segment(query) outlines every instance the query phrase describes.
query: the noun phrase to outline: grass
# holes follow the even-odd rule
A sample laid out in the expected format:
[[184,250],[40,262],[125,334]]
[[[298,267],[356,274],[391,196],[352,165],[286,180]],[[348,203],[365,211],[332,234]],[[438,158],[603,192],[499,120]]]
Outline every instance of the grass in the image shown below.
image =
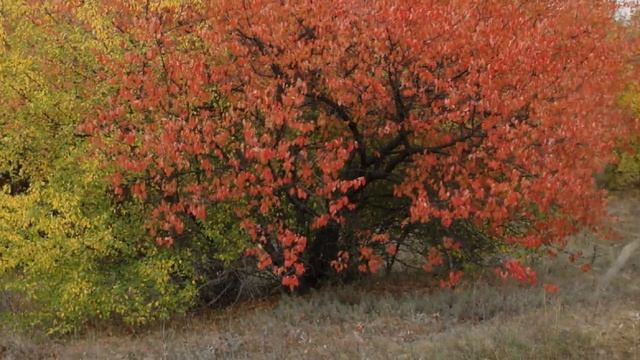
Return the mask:
[[[608,268],[624,242],[603,243],[582,235],[573,244],[596,254],[592,272],[583,273],[574,265],[561,261],[544,261],[537,265],[541,282],[554,282],[561,286],[560,293],[548,295],[541,288],[499,283],[488,274],[451,291],[435,290],[425,275],[414,273],[397,273],[351,286],[326,288],[302,297],[277,297],[220,311],[194,315],[133,334],[127,334],[121,329],[95,331],[72,339],[56,340],[35,336],[28,337],[7,332],[0,333],[0,358],[13,359],[237,359],[494,359],[640,359],[640,254],[636,254],[606,290],[596,293],[597,280]],[[613,199],[611,211],[622,219],[618,226],[628,233],[640,233],[640,199],[626,196]]]

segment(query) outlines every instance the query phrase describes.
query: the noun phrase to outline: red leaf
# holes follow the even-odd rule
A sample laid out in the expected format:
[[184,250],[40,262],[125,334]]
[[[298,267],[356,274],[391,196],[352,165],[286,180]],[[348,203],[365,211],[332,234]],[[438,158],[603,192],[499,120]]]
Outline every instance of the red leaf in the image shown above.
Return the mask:
[[289,275],[282,278],[282,285],[288,287],[290,291],[292,291],[299,286],[299,281],[297,276],[293,275]]
[[550,283],[546,283],[542,285],[544,286],[543,287],[546,292],[550,294],[554,294],[558,292],[559,290],[559,286],[555,284]]

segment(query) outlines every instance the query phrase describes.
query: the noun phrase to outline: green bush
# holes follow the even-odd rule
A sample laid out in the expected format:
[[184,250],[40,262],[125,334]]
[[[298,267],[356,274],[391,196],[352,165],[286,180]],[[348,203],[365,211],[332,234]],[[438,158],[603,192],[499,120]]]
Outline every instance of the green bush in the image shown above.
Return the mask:
[[97,110],[114,89],[98,75],[106,71],[96,59],[97,51],[119,52],[120,41],[109,19],[104,19],[91,1],[74,8],[78,17],[93,24],[96,31],[89,33],[62,13],[57,13],[56,4],[45,1],[37,8],[19,0],[3,2],[0,20],[0,91],[4,95],[0,107],[0,296],[5,309],[0,315],[16,325],[38,326],[50,333],[68,333],[78,331],[90,322],[107,321],[136,326],[182,313],[197,303],[201,287],[242,254],[244,240],[238,226],[228,220],[233,207],[229,204],[216,205],[199,225],[197,233],[191,233],[171,248],[157,246],[146,230],[148,210],[143,202],[117,200],[108,181],[109,170],[102,167],[102,161],[91,152],[92,146],[77,128],[88,116],[96,116]]
[[90,321],[105,320],[135,326],[183,313],[197,303],[200,287],[217,274],[210,269],[213,263],[218,271],[242,255],[243,241],[239,226],[229,221],[230,206],[221,207],[210,215],[202,225],[202,235],[193,235],[170,248],[158,247],[148,235],[145,226],[145,210],[143,205],[132,202],[120,203],[113,198],[97,161],[78,160],[85,151],[79,151],[76,155],[60,161],[53,166],[58,172],[45,183],[34,184],[23,194],[11,195],[7,186],[0,197],[0,292],[15,294],[11,313],[3,314],[14,322],[41,327],[52,333],[67,333],[79,330]]
[[622,190],[640,186],[640,145],[636,145],[632,151],[628,153],[624,153],[620,155],[620,160],[617,164],[608,166],[604,175],[605,186],[611,190]]
[[[631,147],[619,152],[619,163],[609,165],[599,179],[605,187],[611,190],[622,190],[640,186],[640,133],[637,140],[633,143]],[[640,114],[640,93],[637,86],[630,86],[621,98],[621,105],[625,108],[629,109],[636,114]]]
[[50,332],[65,333],[76,330],[86,322],[95,319],[117,319],[132,325],[141,324],[186,310],[193,301],[196,287],[194,274],[189,262],[189,249],[167,251],[156,247],[144,234],[143,212],[132,206],[115,210],[96,164],[87,162],[78,164],[69,161],[55,166],[60,172],[45,184],[36,184],[22,195],[0,194],[2,209],[0,213],[0,274],[2,289],[18,295],[12,313],[7,315],[27,324],[43,326]]

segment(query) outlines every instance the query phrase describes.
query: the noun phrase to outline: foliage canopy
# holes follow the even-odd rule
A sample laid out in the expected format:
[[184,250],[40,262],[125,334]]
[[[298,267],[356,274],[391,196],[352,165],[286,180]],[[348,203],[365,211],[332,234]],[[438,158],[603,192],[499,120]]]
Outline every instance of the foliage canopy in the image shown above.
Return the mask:
[[[117,93],[107,109],[84,125],[119,171],[111,180],[117,193],[151,205],[149,230],[159,244],[171,246],[184,240],[218,201],[236,203],[235,215],[255,244],[248,252],[259,260],[259,267],[281,277],[284,285],[295,288],[303,275],[313,282],[328,272],[329,263],[337,270],[352,268],[375,272],[382,263],[382,254],[392,254],[413,229],[426,225],[465,250],[475,248],[476,239],[458,237],[460,223],[514,248],[563,247],[565,237],[584,226],[595,227],[604,212],[603,192],[596,191],[592,174],[602,169],[618,139],[625,139],[636,124],[616,110],[616,97],[624,80],[624,62],[631,48],[619,31],[612,0],[547,2],[479,0],[291,2],[221,0],[214,4],[141,9],[126,2],[112,2],[120,26],[134,45],[121,57],[107,60],[117,72]],[[371,209],[386,203],[394,210],[378,213]],[[431,250],[431,257],[437,264],[440,250]]]

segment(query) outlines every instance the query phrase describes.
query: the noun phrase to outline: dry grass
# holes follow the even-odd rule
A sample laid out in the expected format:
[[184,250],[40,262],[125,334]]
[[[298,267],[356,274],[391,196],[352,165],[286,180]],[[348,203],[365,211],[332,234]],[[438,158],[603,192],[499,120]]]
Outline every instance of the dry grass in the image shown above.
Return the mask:
[[[423,275],[395,274],[388,278],[373,279],[356,287],[328,288],[301,298],[282,297],[183,319],[135,334],[123,334],[122,330],[93,332],[78,338],[57,341],[0,333],[0,356],[9,359],[49,358],[66,359],[280,359],[291,358],[324,359],[640,359],[640,253],[630,260],[607,289],[597,294],[595,290],[599,278],[609,267],[624,242],[610,243],[597,242],[585,235],[576,240],[576,245],[590,252],[597,249],[593,272],[583,273],[573,265],[560,262],[538,264],[541,281],[561,284],[561,292],[549,296],[539,287],[520,287],[514,284],[500,285],[484,276],[453,291],[433,290]],[[613,200],[611,210],[623,220],[619,226],[630,232],[640,233],[640,197],[624,196]]]

